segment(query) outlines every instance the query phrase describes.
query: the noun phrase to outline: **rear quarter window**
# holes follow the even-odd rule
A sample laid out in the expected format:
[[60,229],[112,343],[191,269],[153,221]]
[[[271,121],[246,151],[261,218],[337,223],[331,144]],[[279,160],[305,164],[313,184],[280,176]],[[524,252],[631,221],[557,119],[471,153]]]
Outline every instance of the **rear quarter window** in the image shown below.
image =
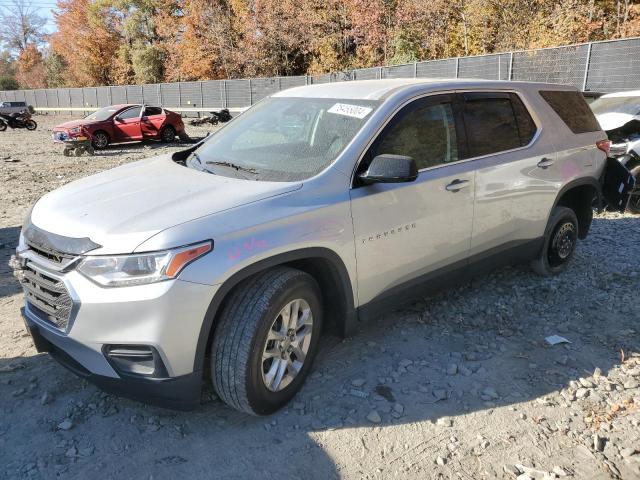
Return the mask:
[[539,93],[575,135],[576,134],[600,131],[600,127],[592,111],[580,92],[576,91],[568,91],[557,90],[553,91],[540,91]]

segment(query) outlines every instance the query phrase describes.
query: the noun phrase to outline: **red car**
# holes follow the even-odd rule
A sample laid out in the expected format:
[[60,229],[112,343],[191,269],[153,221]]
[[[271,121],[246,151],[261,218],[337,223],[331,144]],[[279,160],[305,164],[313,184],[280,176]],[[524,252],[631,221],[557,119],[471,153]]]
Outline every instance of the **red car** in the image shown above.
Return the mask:
[[61,142],[83,136],[87,134],[91,135],[93,144],[96,149],[101,149],[112,143],[136,141],[147,139],[156,139],[165,142],[170,142],[174,140],[176,135],[182,136],[186,133],[181,115],[160,107],[133,104],[129,105],[116,105],[102,108],[82,119],[70,121],[57,126],[53,130],[54,141]]

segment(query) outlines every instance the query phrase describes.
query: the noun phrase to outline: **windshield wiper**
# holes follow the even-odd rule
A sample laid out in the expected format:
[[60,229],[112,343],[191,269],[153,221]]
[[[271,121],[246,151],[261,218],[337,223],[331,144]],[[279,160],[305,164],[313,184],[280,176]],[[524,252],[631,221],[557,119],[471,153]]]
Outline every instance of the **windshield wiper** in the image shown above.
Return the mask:
[[237,171],[243,171],[255,174],[259,173],[257,171],[257,170],[239,165],[226,161],[207,161],[205,162],[207,165],[222,166],[223,166],[235,169]]

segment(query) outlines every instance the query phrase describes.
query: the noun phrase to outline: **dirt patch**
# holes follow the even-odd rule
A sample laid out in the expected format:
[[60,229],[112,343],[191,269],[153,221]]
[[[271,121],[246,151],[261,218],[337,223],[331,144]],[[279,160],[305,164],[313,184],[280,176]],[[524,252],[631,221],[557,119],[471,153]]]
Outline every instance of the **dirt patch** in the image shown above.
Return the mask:
[[[62,368],[46,355],[36,355],[19,316],[22,296],[8,266],[24,216],[39,196],[75,179],[125,163],[185,146],[154,143],[112,147],[94,157],[67,158],[51,140],[51,129],[62,117],[38,117],[39,131],[0,131],[0,306],[0,478],[307,478],[546,478],[640,478],[640,305],[635,299],[640,283],[640,219],[628,215],[610,214],[596,216],[591,235],[579,246],[569,270],[557,278],[541,279],[524,267],[503,269],[432,298],[417,301],[377,321],[350,339],[325,338],[315,370],[299,396],[285,410],[266,418],[254,418],[232,411],[208,393],[200,409],[184,413],[160,409],[105,394]],[[544,339],[556,333],[572,343],[550,346]],[[188,128],[192,136],[203,135],[208,129]]]

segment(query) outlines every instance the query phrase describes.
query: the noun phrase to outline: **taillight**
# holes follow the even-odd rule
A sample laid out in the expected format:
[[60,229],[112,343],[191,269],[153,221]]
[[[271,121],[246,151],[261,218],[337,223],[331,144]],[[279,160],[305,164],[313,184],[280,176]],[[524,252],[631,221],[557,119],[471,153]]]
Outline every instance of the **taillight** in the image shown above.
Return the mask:
[[596,146],[599,150],[604,151],[608,158],[610,151],[612,141],[608,140],[601,140],[597,142],[596,141]]

